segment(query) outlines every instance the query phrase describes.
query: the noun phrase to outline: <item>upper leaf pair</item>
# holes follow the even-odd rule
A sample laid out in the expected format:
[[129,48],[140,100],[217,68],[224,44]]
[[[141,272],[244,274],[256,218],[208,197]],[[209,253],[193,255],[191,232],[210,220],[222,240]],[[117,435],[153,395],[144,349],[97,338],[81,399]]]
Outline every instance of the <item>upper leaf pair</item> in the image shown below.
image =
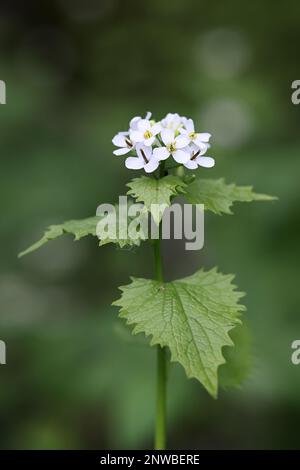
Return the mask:
[[[251,186],[237,186],[234,184],[226,184],[224,179],[215,180],[198,178],[188,184],[184,182],[180,177],[169,175],[160,179],[156,179],[143,176],[133,179],[128,185],[130,189],[127,194],[135,198],[137,202],[143,202],[147,211],[151,213],[156,224],[160,222],[164,210],[171,205],[172,198],[178,195],[184,195],[188,202],[195,204],[204,204],[205,209],[209,210],[217,214],[231,214],[231,207],[234,202],[266,201],[276,199],[274,197],[263,194],[258,194],[254,192]],[[95,216],[85,219],[68,221],[59,225],[53,225],[48,228],[42,238],[19,255],[22,256],[31,252],[37,249],[49,241],[68,233],[73,234],[76,240],[89,235],[96,236],[96,228],[100,218]],[[116,238],[105,238],[100,241],[100,245],[112,242],[118,244],[122,247],[127,245],[131,246],[140,244],[140,239],[132,239],[129,237],[125,239],[121,239],[116,236]]]

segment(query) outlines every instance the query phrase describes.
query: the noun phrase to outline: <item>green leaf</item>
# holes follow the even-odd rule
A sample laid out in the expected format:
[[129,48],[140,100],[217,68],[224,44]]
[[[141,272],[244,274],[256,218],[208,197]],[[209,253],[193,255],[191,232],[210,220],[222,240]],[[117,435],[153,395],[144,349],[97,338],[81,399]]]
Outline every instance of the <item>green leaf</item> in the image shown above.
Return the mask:
[[[120,227],[120,219],[119,221],[120,214],[119,210],[120,206],[115,204],[116,218],[116,228],[115,233],[110,235],[108,234],[103,237],[100,241],[99,245],[102,246],[111,243],[117,244],[121,247],[119,248],[140,246],[140,243],[148,238],[147,233],[148,232],[144,232],[144,223],[145,225],[145,229],[147,230],[148,223],[147,214],[143,214],[142,208],[139,215],[137,214],[131,217],[125,215],[125,220],[122,218]],[[131,235],[130,228],[130,224],[134,222],[134,218],[135,220],[134,228],[135,236]],[[120,238],[120,232],[118,231],[123,228],[127,233],[122,234],[122,238]],[[126,210],[130,210],[131,202],[129,202]]]
[[213,180],[211,179],[198,179],[198,178],[186,187],[185,197],[191,204],[204,204],[205,208],[217,214],[232,214],[231,207],[234,202],[268,201],[278,199],[275,197],[263,194],[256,194],[251,186],[238,186],[234,184],[226,184],[224,179]]
[[180,178],[172,175],[169,175],[159,179],[143,176],[134,179],[127,184],[130,189],[127,193],[135,198],[137,202],[143,202],[147,211],[151,213],[156,224],[158,225],[162,217],[164,211],[171,203],[171,197],[184,192],[186,185]]
[[45,244],[49,241],[53,240],[65,234],[70,234],[74,235],[76,241],[88,235],[96,236],[96,228],[97,224],[100,219],[99,217],[91,217],[86,219],[78,220],[74,220],[68,221],[62,224],[56,225],[52,225],[47,228],[42,238],[24,251],[19,254],[19,258],[36,250]]
[[230,347],[225,347],[223,352],[226,363],[222,365],[219,370],[219,377],[220,387],[226,390],[230,388],[240,388],[248,377],[253,367],[252,354],[252,339],[250,330],[247,324],[243,323],[242,325],[239,325],[230,332],[230,336],[235,346],[234,348]]
[[[36,250],[48,242],[57,238],[65,234],[70,234],[74,235],[76,241],[88,235],[97,236],[96,232],[97,224],[103,218],[98,216],[92,217],[80,220],[71,220],[58,225],[52,225],[47,228],[42,238],[24,251],[19,254],[19,258]],[[141,239],[144,239],[142,231],[138,239],[131,239],[128,237],[124,239],[118,239],[118,226],[117,224],[116,236],[115,238],[107,236],[99,241],[100,246],[110,243],[114,243],[119,245],[122,249],[126,246],[139,246]],[[118,213],[118,207],[116,207],[117,215]]]
[[198,379],[212,396],[217,397],[218,380],[217,373],[218,368],[224,361],[222,350],[223,346],[234,344],[227,333],[239,323],[239,312],[246,308],[237,302],[244,294],[236,291],[232,281],[235,276],[218,273],[216,268],[206,272],[201,270],[186,278],[168,283],[162,284],[157,281],[137,278],[132,278],[132,283],[126,286],[121,287],[122,294],[120,299],[113,304],[120,307],[120,317],[125,318],[128,324],[134,326],[133,331],[134,335],[141,332],[152,336],[151,345],[157,345],[170,347],[172,361],[178,361],[184,368],[188,377]]

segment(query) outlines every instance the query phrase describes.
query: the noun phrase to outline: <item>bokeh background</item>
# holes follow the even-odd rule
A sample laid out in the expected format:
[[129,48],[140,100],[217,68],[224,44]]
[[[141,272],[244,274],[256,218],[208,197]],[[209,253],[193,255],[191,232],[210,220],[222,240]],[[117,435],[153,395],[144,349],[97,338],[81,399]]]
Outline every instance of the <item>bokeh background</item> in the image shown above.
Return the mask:
[[246,335],[244,348],[252,351],[250,372],[242,387],[221,391],[218,401],[213,401],[196,381],[187,380],[180,366],[171,366],[169,388],[169,448],[299,448],[300,398],[300,367],[291,364],[291,341],[300,338],[299,237],[300,106],[291,104],[291,82],[299,77],[300,5],[297,1],[276,2],[256,0],[250,2],[193,0],[63,0],[18,2],[1,0],[0,11],[0,78],[7,83],[7,105],[0,105],[0,183],[1,199],[0,338],[7,343],[7,366],[0,366],[0,445],[2,449],[129,448],[151,448],[155,397],[155,351],[146,346],[143,338],[131,337],[110,305],[118,296],[118,285],[127,284],[130,275],[151,277],[153,269],[152,253],[146,245],[138,251],[117,249],[113,246],[98,248],[96,238],[74,242],[67,236],[18,261],[17,253],[40,237],[45,225],[93,215],[100,202],[116,202],[132,174],[112,152],[111,138],[117,131],[125,129],[130,118],[151,110],[158,119],[170,111],[193,117],[201,129],[213,133],[212,155],[218,162],[213,170],[200,170],[205,177],[226,177],[227,181],[253,185],[257,191],[279,196],[279,202],[235,205],[235,216],[206,216],[206,248],[191,257],[165,246],[166,273],[169,279],[192,273],[199,266],[219,266],[223,273],[237,273],[237,285],[248,293],[246,321],[252,333]]

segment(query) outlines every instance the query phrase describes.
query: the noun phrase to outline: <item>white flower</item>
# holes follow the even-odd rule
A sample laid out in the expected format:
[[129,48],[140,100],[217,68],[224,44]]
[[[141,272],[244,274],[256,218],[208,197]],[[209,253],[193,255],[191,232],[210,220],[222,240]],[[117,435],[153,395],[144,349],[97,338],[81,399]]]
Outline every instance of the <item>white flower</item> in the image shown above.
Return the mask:
[[[129,124],[130,127],[128,132],[120,132],[112,139],[112,143],[116,146],[121,148],[112,152],[116,155],[124,155],[133,150],[134,150],[135,145],[135,141],[134,143],[129,136],[130,132],[130,131],[137,130],[137,125],[139,121],[143,120],[144,119],[139,116],[135,116],[137,117],[132,118]],[[151,112],[147,112],[145,119],[149,120],[150,119],[152,114]]]
[[191,144],[189,148],[190,148],[190,152],[189,159],[188,161],[184,163],[184,166],[189,169],[195,169],[199,166],[207,168],[212,168],[215,164],[215,160],[211,157],[204,155],[209,147],[209,144],[206,144],[202,143],[201,147],[198,146],[194,144]]
[[142,143],[146,146],[150,146],[154,143],[156,139],[156,135],[161,131],[161,124],[152,122],[148,119],[141,119],[136,122],[136,130],[130,130],[130,138],[133,142],[138,143]]
[[165,118],[161,120],[161,122],[162,126],[166,128],[174,131],[178,130],[179,127],[182,126],[183,121],[184,117],[183,119],[178,113],[168,113],[165,117]]
[[151,173],[157,169],[159,165],[159,161],[155,157],[152,150],[151,146],[147,146],[139,143],[136,145],[136,149],[137,157],[128,157],[125,161],[125,166],[129,169],[144,169],[146,173]]
[[120,155],[124,155],[131,151],[134,147],[133,143],[126,132],[120,132],[112,139],[112,143],[116,146],[121,148],[118,149],[113,151],[114,154],[118,156]]
[[188,137],[189,141],[195,144],[196,145],[200,148],[203,143],[208,143],[211,136],[211,134],[204,132],[206,133],[199,133],[195,132],[195,128],[194,123],[192,119],[184,119],[184,127],[179,129],[180,133],[183,135]]
[[157,160],[166,160],[171,154],[177,163],[184,163],[188,161],[190,157],[189,152],[187,146],[189,142],[188,138],[180,135],[175,138],[175,132],[169,129],[163,129],[161,132],[161,137],[163,142],[166,146],[156,148],[153,150],[153,154]]
[[[137,117],[132,118],[129,124],[130,130],[135,131],[133,130],[138,130],[137,127],[138,122],[143,119],[139,116],[135,116]],[[152,113],[148,111],[145,118],[146,120],[150,120]]]
[[119,132],[112,140],[113,144],[119,148],[112,152],[116,155],[125,155],[132,151],[132,156],[126,158],[125,162],[125,166],[130,169],[144,169],[146,173],[152,173],[158,168],[160,161],[165,160],[171,156],[178,164],[182,164],[187,168],[193,170],[199,166],[209,168],[213,167],[215,163],[214,159],[205,154],[210,147],[209,140],[211,136],[209,133],[196,133],[193,120],[181,116],[177,113],[168,113],[159,123],[151,119],[151,113],[147,112],[145,119],[139,116],[135,116],[129,123],[129,130],[126,132]]

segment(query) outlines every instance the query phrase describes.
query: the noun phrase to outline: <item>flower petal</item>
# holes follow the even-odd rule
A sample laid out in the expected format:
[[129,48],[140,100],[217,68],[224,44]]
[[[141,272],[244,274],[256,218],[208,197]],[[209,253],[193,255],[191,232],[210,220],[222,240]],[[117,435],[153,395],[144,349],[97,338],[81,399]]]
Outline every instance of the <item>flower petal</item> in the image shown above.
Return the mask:
[[126,168],[131,169],[141,169],[144,167],[144,163],[143,159],[136,157],[129,157],[125,160],[125,164]]
[[152,135],[156,135],[161,131],[162,127],[160,123],[156,123],[151,127],[151,131]]
[[204,133],[198,133],[198,134],[197,138],[198,136],[202,142],[209,142],[210,137],[211,139],[211,134],[206,132]]
[[126,141],[124,135],[117,133],[112,140],[112,142],[115,146],[120,147],[127,147]]
[[148,111],[146,114],[146,115],[145,119],[150,120],[151,116],[152,116],[152,112]]
[[184,135],[188,136],[189,133],[188,130],[182,127],[177,130],[181,133],[179,134],[186,136]]
[[194,154],[195,153],[198,151],[200,151],[200,154],[198,155],[203,155],[207,150],[209,148],[209,144],[199,141],[195,140],[193,143]]
[[191,133],[195,131],[194,123],[192,119],[185,119],[184,122],[184,124],[188,132]]
[[165,160],[169,157],[170,153],[166,147],[158,147],[153,150],[153,156],[158,160]]
[[196,161],[198,165],[206,168],[210,168],[214,166],[215,165],[215,161],[212,157],[206,156],[200,156],[196,158]]
[[144,156],[145,156],[147,161],[151,161],[149,160],[151,159],[153,154],[152,149],[151,147],[140,143],[138,143],[136,147],[136,151],[139,158],[143,159],[144,163],[145,161]]
[[189,153],[182,150],[178,150],[174,152],[173,151],[172,155],[174,159],[177,163],[186,163],[190,158],[190,157]]
[[159,165],[159,161],[154,158],[152,158],[149,162],[149,163],[144,166],[144,169],[146,173],[151,173],[157,169]]
[[142,132],[138,131],[131,131],[130,134],[130,139],[134,142],[143,142],[144,138],[144,136]]
[[186,137],[182,135],[180,135],[175,138],[176,146],[176,148],[180,149],[186,147],[189,143],[189,139]]
[[124,155],[131,151],[131,149],[126,147],[127,148],[121,148],[113,151],[113,154],[117,156]]
[[131,119],[130,124],[129,122],[130,129],[135,130],[137,130],[137,125],[139,121],[139,120],[143,119],[139,116],[135,116],[135,117]]
[[161,137],[164,144],[167,145],[171,143],[174,139],[174,131],[173,131],[169,129],[162,129],[161,133]]
[[151,137],[144,140],[145,147],[146,146],[151,146],[154,142],[155,141],[155,137]]
[[184,162],[184,166],[189,169],[197,169],[198,165],[197,165],[196,161],[192,160],[188,160],[185,164]]
[[139,131],[144,133],[145,131],[150,129],[151,125],[150,121],[146,119],[140,119],[140,120],[137,125]]

